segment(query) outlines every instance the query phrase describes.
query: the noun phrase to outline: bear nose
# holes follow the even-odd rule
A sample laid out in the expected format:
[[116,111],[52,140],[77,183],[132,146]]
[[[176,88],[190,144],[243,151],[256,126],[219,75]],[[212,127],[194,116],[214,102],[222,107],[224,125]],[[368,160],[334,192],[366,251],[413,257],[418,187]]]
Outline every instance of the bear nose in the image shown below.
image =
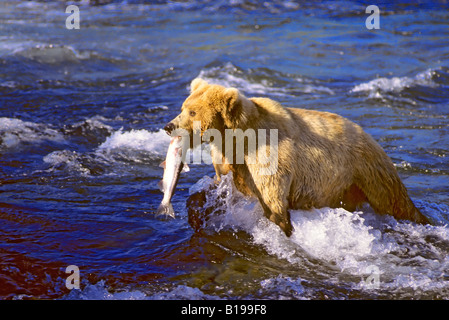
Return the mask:
[[170,133],[175,129],[175,125],[173,123],[169,122],[169,123],[165,125],[164,129],[168,134],[172,134]]

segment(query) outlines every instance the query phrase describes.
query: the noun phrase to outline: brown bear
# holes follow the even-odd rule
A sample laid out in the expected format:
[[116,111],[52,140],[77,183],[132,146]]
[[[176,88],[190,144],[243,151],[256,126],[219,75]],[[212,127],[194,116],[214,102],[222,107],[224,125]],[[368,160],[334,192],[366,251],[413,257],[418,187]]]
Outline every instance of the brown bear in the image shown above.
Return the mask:
[[[203,135],[210,128],[222,133],[222,141],[211,140],[212,159],[218,179],[232,170],[235,185],[241,193],[257,197],[267,218],[278,225],[289,237],[293,231],[288,209],[305,209],[325,207],[342,207],[351,212],[367,202],[378,214],[389,214],[398,219],[405,219],[420,223],[429,223],[428,219],[414,206],[391,160],[376,141],[358,125],[336,114],[296,108],[285,108],[277,102],[267,98],[246,98],[239,90],[208,83],[198,77],[192,81],[190,95],[183,104],[179,115],[165,126],[165,130],[169,133],[176,129],[184,129],[192,136],[194,132],[194,121],[200,121],[199,129]],[[276,170],[271,174],[261,173],[261,169],[268,165],[252,161],[248,161],[250,150],[245,146],[243,163],[236,161],[236,148],[232,149],[235,154],[229,154],[218,147],[230,142],[225,133],[230,130],[264,130],[277,129],[277,142],[275,152],[269,151],[277,156]],[[259,142],[255,152],[268,152],[270,142]]]

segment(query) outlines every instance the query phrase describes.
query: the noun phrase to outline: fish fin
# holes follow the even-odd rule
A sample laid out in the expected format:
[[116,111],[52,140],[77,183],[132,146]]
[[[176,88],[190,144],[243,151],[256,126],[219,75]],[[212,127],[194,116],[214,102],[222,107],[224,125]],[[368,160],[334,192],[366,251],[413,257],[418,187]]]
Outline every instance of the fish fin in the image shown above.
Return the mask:
[[190,170],[189,166],[186,164],[184,164],[182,171],[183,172],[189,172]]
[[161,180],[158,182],[158,186],[161,192],[164,192],[163,180]]
[[172,204],[170,203],[167,205],[161,203],[159,207],[158,208],[156,215],[162,215],[169,216],[173,218],[175,218],[175,213]]
[[166,167],[166,161],[164,161],[158,166],[165,169]]

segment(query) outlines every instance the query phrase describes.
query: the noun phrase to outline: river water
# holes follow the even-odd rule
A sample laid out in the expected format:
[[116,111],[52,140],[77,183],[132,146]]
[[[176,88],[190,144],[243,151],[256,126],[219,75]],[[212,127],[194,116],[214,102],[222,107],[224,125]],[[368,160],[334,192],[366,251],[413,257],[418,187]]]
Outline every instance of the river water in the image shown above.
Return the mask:
[[[449,299],[449,12],[446,2],[395,1],[380,4],[380,29],[367,30],[365,21],[369,16],[362,1],[316,1],[312,2],[232,0],[226,1],[79,1],[80,29],[66,29],[66,3],[57,1],[0,1],[0,299]],[[191,171],[181,176],[173,201],[177,218],[166,221],[153,216],[163,196],[157,186],[163,172],[159,165],[164,158],[170,138],[160,129],[177,114],[188,93],[190,81],[198,76],[216,83],[240,89],[246,96],[267,96],[287,106],[334,112],[357,122],[378,141],[392,159],[415,204],[435,224],[422,226],[371,213],[369,208],[356,212],[327,208],[290,212],[295,230],[289,239],[274,225],[266,221],[255,199],[246,199],[233,189],[231,177],[226,177],[209,200],[224,203],[197,232],[189,225],[186,204],[188,193],[209,186],[215,170],[208,164],[191,165]],[[66,288],[66,266],[79,267],[80,289]]]

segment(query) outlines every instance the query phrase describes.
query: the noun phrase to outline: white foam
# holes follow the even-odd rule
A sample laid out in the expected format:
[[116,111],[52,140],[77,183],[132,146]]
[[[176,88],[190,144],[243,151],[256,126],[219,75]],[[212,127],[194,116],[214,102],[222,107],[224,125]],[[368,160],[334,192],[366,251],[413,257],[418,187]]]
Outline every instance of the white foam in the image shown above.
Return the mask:
[[101,280],[95,284],[89,284],[84,287],[85,288],[73,290],[63,298],[67,300],[178,300],[182,299],[197,300],[216,300],[220,297],[210,295],[203,293],[200,289],[183,285],[179,285],[172,288],[158,288],[158,292],[154,293],[150,293],[146,292],[149,290],[153,291],[151,287],[141,289],[145,290],[126,290],[118,292],[113,292],[109,291],[104,280]]
[[55,141],[64,141],[63,135],[44,124],[23,121],[19,119],[2,117],[0,120],[0,146],[7,148],[11,148],[19,145],[25,142],[38,142],[46,140]]
[[0,83],[0,87],[11,88],[16,88],[18,86],[18,82],[14,81],[5,81]]
[[370,232],[372,228],[363,224],[364,220],[358,212],[354,213],[349,212],[341,208],[332,209],[328,208],[314,209],[309,211],[295,210],[291,212],[293,226],[295,230],[292,236],[292,241],[303,248],[307,253],[316,258],[336,263],[342,270],[353,267],[357,267],[358,261],[369,256],[373,253],[373,244],[375,237]]
[[162,129],[156,132],[151,132],[144,129],[136,130],[124,131],[120,129],[107,138],[98,148],[98,150],[109,151],[116,149],[130,149],[140,151],[146,151],[158,155],[165,155],[170,141],[170,136]]
[[323,94],[334,95],[335,93],[333,90],[327,87],[320,85],[313,85],[307,84],[301,89],[300,87],[300,91],[304,93],[310,93]]
[[413,87],[411,86],[419,85],[431,87],[436,87],[437,85],[432,79],[432,78],[436,71],[429,69],[425,71],[418,74],[414,77],[400,77],[386,78],[384,77],[375,79],[368,82],[357,85],[349,91],[352,92],[368,92],[371,98],[382,98],[381,92],[399,92],[406,88]]

